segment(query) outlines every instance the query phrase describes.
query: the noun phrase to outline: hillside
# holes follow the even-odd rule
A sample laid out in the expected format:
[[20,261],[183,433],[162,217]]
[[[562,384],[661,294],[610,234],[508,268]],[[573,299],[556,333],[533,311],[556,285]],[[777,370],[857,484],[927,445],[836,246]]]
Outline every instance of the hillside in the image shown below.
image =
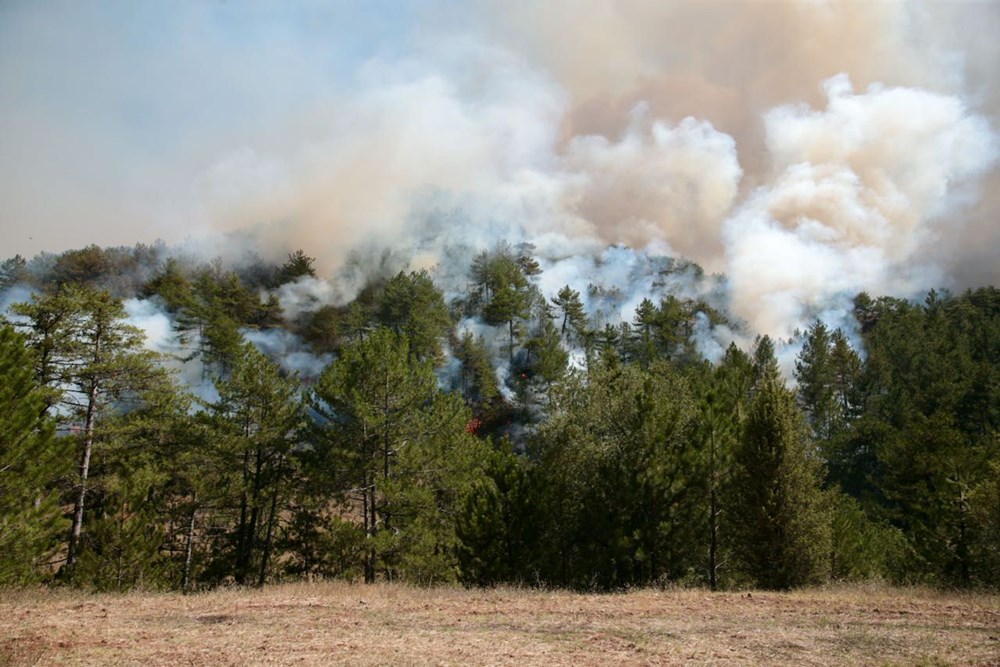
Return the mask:
[[690,262],[615,246],[591,261],[597,273],[624,261],[632,267],[625,282],[566,283],[563,261],[532,254],[532,247],[500,244],[442,269],[370,277],[354,298],[338,305],[306,297],[333,293],[346,277],[318,278],[305,252],[291,253],[283,266],[259,259],[237,266],[170,257],[167,248],[91,248],[3,263],[0,355],[9,390],[0,399],[0,430],[0,519],[17,530],[0,531],[0,586],[59,580],[99,590],[208,588],[313,578],[488,585],[530,582],[558,588],[610,591],[661,584],[780,590],[844,580],[992,589],[1000,582],[1000,439],[1000,290],[991,286],[956,294],[931,290],[922,301],[857,293],[837,329],[818,318],[790,342],[738,333],[741,327],[709,303],[724,278],[708,277]]

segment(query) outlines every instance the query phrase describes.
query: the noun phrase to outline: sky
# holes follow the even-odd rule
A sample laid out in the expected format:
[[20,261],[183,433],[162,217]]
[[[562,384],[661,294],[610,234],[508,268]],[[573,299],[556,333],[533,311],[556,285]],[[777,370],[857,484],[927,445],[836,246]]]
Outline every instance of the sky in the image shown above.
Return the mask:
[[730,277],[735,310],[761,330],[781,333],[833,298],[860,290],[908,296],[933,285],[955,288],[999,282],[1000,130],[1000,2],[770,2],[597,0],[199,2],[3,0],[0,4],[0,256],[152,241],[214,243],[237,234],[276,256],[303,247],[325,272],[338,268],[360,247],[401,246],[416,265],[440,263],[445,239],[482,247],[502,236],[530,241],[553,257],[616,243],[684,255]]
[[97,244],[129,243],[162,237],[172,241],[213,222],[201,215],[204,182],[213,167],[241,149],[280,145],[283,133],[312,114],[330,113],[331,97],[347,94],[356,81],[356,73],[367,61],[404,49],[413,22],[412,9],[406,2],[301,3],[155,2],[15,2],[0,3],[0,192],[0,224],[6,252],[31,253]]

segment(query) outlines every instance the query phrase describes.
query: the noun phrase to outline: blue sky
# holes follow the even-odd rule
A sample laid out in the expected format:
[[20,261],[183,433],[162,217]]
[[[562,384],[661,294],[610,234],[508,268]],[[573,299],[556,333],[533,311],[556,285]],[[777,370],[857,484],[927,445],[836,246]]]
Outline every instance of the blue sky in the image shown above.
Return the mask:
[[[297,112],[322,105],[324,99],[352,88],[361,65],[374,58],[394,58],[406,50],[414,32],[416,13],[431,8],[426,2],[128,2],[23,2],[17,0],[0,3],[0,131],[0,229],[3,233],[3,255],[91,243],[130,242],[129,226],[143,219],[141,200],[162,179],[164,187],[184,189],[184,178],[236,143],[268,134]],[[170,236],[170,230],[160,225],[147,231]]]

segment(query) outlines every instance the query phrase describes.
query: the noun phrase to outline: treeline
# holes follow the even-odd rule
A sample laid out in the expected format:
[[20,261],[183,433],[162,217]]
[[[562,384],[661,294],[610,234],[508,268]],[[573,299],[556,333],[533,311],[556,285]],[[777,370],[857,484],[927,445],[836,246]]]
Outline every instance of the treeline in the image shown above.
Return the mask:
[[[11,307],[0,341],[0,585],[55,581],[105,590],[141,587],[191,589],[315,576],[489,585],[506,582],[604,590],[671,582],[718,587],[786,588],[832,580],[873,578],[938,585],[995,587],[1000,581],[1000,293],[992,286],[952,297],[931,292],[923,304],[861,294],[854,300],[858,341],[817,323],[801,336],[793,389],[780,373],[773,340],[760,337],[749,354],[732,345],[715,365],[699,355],[697,337],[727,318],[705,302],[668,294],[640,303],[631,322],[617,322],[594,303],[615,304],[615,295],[595,285],[542,296],[529,246],[500,246],[473,258],[464,294],[447,300],[427,272],[403,272],[371,280],[350,304],[283,308],[280,289],[316,278],[311,259],[299,251],[278,267],[257,260],[237,269],[168,257],[162,249],[87,249],[27,262],[17,257],[0,266],[3,287],[30,290],[34,297]],[[196,398],[169,369],[179,363],[144,349],[142,332],[129,324],[121,299],[132,295],[152,300],[170,316],[188,362],[197,361],[214,392]],[[244,339],[249,329],[291,331],[330,362],[307,384]],[[457,326],[470,321],[480,322],[492,341]],[[666,262],[662,272],[692,272],[691,265]]]

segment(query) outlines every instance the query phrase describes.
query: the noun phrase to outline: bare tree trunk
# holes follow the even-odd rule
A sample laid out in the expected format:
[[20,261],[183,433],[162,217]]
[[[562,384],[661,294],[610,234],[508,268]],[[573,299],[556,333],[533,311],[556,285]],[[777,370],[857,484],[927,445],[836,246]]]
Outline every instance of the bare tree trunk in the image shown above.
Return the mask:
[[79,540],[81,536],[90,463],[94,440],[94,425],[99,383],[94,379],[88,392],[88,404],[84,432],[84,449],[79,470],[79,491],[75,501],[73,517],[68,545],[66,566],[68,570],[72,570],[76,563]]
[[375,549],[373,542],[375,535],[375,485],[373,479],[370,484],[366,484],[364,490],[364,503],[365,523],[366,541],[364,563],[364,569],[365,583],[370,584],[375,582]]
[[257,530],[261,512],[261,501],[263,454],[258,446],[255,455],[255,465],[253,493],[251,499],[250,517],[246,532],[246,539],[244,543],[244,551],[241,561],[238,583],[243,584],[251,574],[251,564],[252,556],[257,540]]
[[197,504],[197,495],[195,495],[190,513],[185,549],[185,559],[182,580],[182,591],[186,592],[189,590],[191,569],[193,557],[193,549],[196,520]]
[[271,501],[270,514],[267,525],[262,557],[257,586],[262,588],[265,582],[268,563],[271,551],[273,532],[273,528],[275,521],[277,501],[279,491],[276,485]]
[[248,498],[246,489],[249,478],[249,450],[245,450],[243,458],[243,487],[241,492],[240,505],[240,516],[237,536],[236,559],[234,576],[237,583],[242,583],[243,571],[243,562],[247,537],[247,522]]
[[510,344],[509,349],[509,361],[511,369],[513,369],[513,361],[514,363],[513,352],[515,343],[514,334],[514,326],[513,317],[508,321],[509,327]]
[[711,426],[710,439],[710,541],[709,566],[710,588],[713,591],[717,590],[718,526],[718,502],[716,485],[717,481],[716,458],[715,429],[714,422]]
[[116,590],[121,591],[124,575],[125,524],[126,516],[126,500],[128,489],[128,484],[122,493],[120,502],[118,522],[118,544],[116,548],[116,556],[115,560],[116,570]]

